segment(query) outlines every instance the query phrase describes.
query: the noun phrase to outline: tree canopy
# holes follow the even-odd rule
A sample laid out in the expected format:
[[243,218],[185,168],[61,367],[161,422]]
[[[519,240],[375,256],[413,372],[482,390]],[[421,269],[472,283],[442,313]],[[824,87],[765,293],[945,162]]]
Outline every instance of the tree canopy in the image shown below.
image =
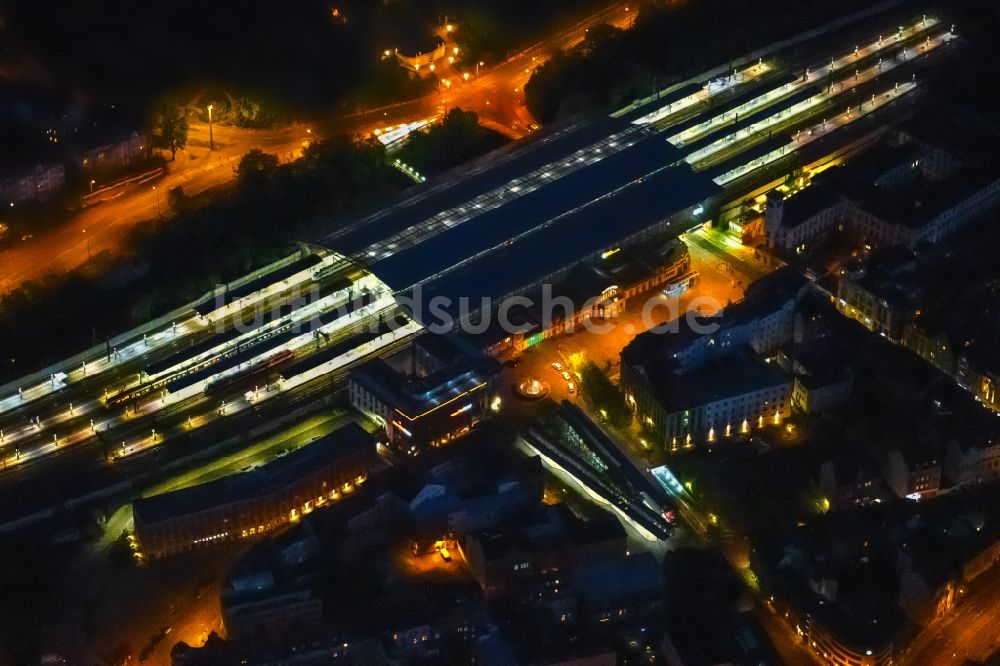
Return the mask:
[[503,145],[507,141],[504,136],[480,125],[478,115],[474,112],[453,108],[446,115],[443,121],[423,132],[415,133],[399,151],[398,156],[402,161],[429,175],[439,173],[479,155],[483,154]]
[[[866,0],[814,0],[806,4],[795,0],[703,0],[677,3],[664,0],[647,0],[636,4],[639,8],[631,29],[621,30],[607,25],[591,27],[583,41],[568,50],[562,51],[536,69],[525,88],[526,104],[537,120],[545,122],[586,112],[607,112],[624,106],[635,99],[647,96],[670,84],[751,52],[755,49],[870,5]],[[766,17],[766,20],[746,21],[747,16]]]
[[185,110],[175,103],[169,102],[163,102],[158,107],[154,114],[152,125],[152,132],[151,143],[154,148],[170,151],[172,160],[176,158],[176,152],[184,148],[187,143],[189,124]]

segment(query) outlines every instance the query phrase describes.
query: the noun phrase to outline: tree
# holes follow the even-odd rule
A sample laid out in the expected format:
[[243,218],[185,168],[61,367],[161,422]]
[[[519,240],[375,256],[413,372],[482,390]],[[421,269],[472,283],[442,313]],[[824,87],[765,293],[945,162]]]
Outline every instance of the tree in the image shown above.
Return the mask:
[[615,384],[592,362],[588,361],[583,366],[581,372],[581,390],[585,399],[592,410],[601,414],[611,426],[621,429],[627,428],[632,420],[632,414],[625,402],[623,395]]
[[257,187],[273,175],[278,170],[278,157],[255,148],[247,152],[241,159],[236,172],[238,181],[241,187]]
[[170,209],[179,214],[184,212],[188,209],[189,203],[188,197],[185,194],[182,186],[178,185],[168,190],[167,197],[167,203]]
[[479,116],[475,113],[453,108],[446,115],[443,121],[422,132],[414,133],[400,150],[398,156],[405,163],[415,167],[422,173],[436,174],[497,148],[506,142],[505,137],[479,124]]
[[186,113],[178,105],[168,102],[160,105],[154,117],[152,138],[151,142],[154,148],[171,151],[171,160],[176,159],[176,152],[184,147],[187,142],[189,125]]

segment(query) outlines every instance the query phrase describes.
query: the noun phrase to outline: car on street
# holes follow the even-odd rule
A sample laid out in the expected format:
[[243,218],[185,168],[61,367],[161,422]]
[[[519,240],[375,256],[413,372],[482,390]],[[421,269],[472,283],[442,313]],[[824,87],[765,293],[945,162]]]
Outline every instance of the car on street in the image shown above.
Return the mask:
[[551,365],[552,368],[558,372],[562,372],[563,368],[562,364],[558,362],[553,362]]
[[567,371],[562,371],[562,373],[561,374],[564,380],[569,381],[571,380],[571,376],[569,372]]
[[575,391],[575,385],[573,382],[569,382],[567,388],[570,393],[574,393]]

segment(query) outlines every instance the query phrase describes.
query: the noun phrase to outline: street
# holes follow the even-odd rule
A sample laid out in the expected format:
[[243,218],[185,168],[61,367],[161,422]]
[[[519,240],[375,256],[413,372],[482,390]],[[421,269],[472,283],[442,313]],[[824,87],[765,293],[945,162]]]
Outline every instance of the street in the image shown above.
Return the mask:
[[966,597],[956,608],[952,615],[929,626],[916,638],[908,653],[901,659],[901,663],[917,666],[925,664],[946,665],[961,665],[970,660],[984,660],[1000,648],[1000,578],[995,567],[983,574],[970,584]]
[[590,27],[606,22],[623,27],[633,18],[625,3],[617,3],[516,54],[497,66],[481,68],[479,75],[465,80],[461,73],[475,69],[460,62],[439,75],[454,82],[443,91],[408,101],[341,116],[315,118],[309,122],[259,130],[213,125],[215,151],[209,151],[209,125],[199,121],[191,121],[187,148],[178,152],[176,160],[166,165],[166,174],[152,182],[123,186],[103,200],[74,214],[65,224],[0,251],[0,293],[5,294],[28,280],[37,281],[46,275],[75,269],[102,252],[116,253],[131,227],[144,221],[171,214],[167,206],[167,191],[179,185],[191,197],[231,182],[239,159],[254,147],[277,156],[282,163],[300,156],[304,143],[345,132],[362,136],[384,127],[442,115],[447,109],[458,107],[479,113],[485,125],[514,138],[526,135],[533,121],[524,106],[523,88],[533,68],[556,52],[581,40]]

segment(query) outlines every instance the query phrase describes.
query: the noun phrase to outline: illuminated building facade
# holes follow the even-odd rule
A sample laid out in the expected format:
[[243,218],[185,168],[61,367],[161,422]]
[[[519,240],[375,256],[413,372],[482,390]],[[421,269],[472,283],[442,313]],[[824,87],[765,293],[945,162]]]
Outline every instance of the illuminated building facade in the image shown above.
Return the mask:
[[251,472],[234,475],[205,484],[138,500],[133,505],[136,536],[143,551],[151,558],[167,556],[217,544],[256,536],[287,523],[350,492],[386,465],[376,453],[376,439],[356,424],[352,423],[324,437]]
[[[657,289],[686,280],[695,281],[697,274],[691,270],[691,259],[686,245],[679,239],[674,238],[634,248],[623,249],[618,247],[605,251],[599,260],[575,266],[565,278],[551,285],[546,284],[526,295],[533,305],[523,308],[515,307],[505,312],[507,321],[520,330],[512,332],[502,325],[496,310],[486,331],[473,335],[474,342],[486,353],[497,357],[521,352],[546,339],[572,332],[589,320],[601,321],[614,319],[626,310],[631,300]],[[551,302],[552,308],[542,307]]]
[[489,416],[495,395],[494,380],[500,366],[455,337],[438,335],[424,335],[396,357],[372,360],[351,372],[349,384],[349,397],[352,405],[384,427],[391,446],[400,452],[415,453],[426,446],[439,446],[465,434]]
[[446,57],[446,46],[443,40],[434,35],[418,37],[413,37],[391,50],[397,61],[401,66],[414,72],[429,72],[431,65]]
[[639,362],[622,364],[622,384],[626,391],[626,400],[636,411],[642,423],[660,436],[668,447],[675,448],[695,440],[712,442],[732,435],[747,433],[752,429],[780,423],[791,414],[793,379],[776,366],[759,361],[748,347],[711,360],[695,370],[678,374],[660,364]]
[[903,341],[907,325],[913,318],[918,309],[920,290],[911,278],[915,265],[915,257],[911,252],[898,248],[886,250],[873,256],[865,267],[843,274],[838,287],[836,306],[841,313],[865,326],[868,330],[881,334],[892,342],[899,343]]
[[1000,350],[987,344],[982,345],[972,345],[961,354],[958,359],[956,377],[959,384],[968,390],[984,405],[995,412],[1000,412],[1000,360]]

